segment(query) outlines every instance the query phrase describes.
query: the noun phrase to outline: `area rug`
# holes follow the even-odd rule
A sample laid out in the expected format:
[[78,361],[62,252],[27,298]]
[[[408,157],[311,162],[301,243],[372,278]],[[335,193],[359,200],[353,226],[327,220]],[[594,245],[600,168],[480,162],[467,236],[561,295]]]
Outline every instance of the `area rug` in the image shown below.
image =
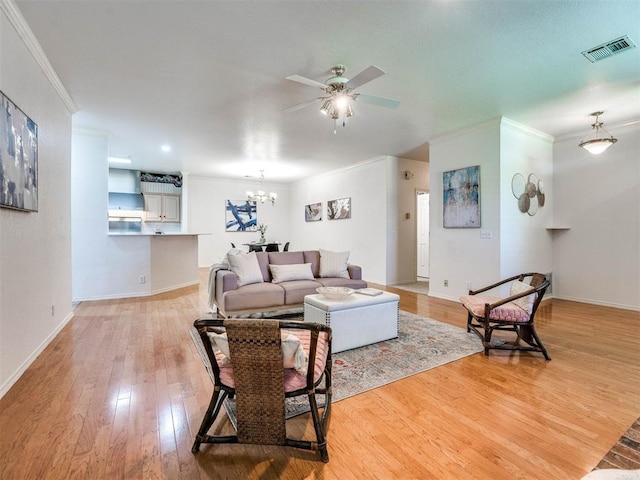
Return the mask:
[[410,283],[394,285],[390,287],[394,288],[407,291],[414,293],[427,295],[429,292],[429,281],[418,281]]
[[616,469],[633,470],[640,469],[640,417],[634,423],[622,436],[594,469]]
[[[468,333],[463,329],[400,310],[399,321],[399,334],[398,338],[334,354],[332,371],[333,389],[332,403],[342,400],[465,357],[483,350],[482,344],[474,333]],[[309,411],[307,400],[301,397],[297,399],[287,399],[286,416],[290,418]],[[200,338],[196,330],[192,329],[191,334],[206,366],[208,362]],[[235,406],[233,401],[226,401],[225,407],[231,421],[235,424]],[[318,396],[319,403],[323,400],[323,396]]]

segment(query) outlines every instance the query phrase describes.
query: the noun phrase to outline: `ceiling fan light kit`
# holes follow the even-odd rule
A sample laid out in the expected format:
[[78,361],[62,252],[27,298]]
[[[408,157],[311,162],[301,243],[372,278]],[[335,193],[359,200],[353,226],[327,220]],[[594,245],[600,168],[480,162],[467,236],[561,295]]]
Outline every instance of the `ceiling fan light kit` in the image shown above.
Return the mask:
[[[601,111],[591,113],[591,115],[596,117],[595,121],[592,125],[592,129],[596,129],[595,138],[589,140],[586,138],[578,145],[583,148],[592,154],[597,155],[603,152],[618,141],[603,128],[603,123],[599,121],[599,116],[604,113]],[[600,137],[599,133],[601,129],[609,137]]]
[[[322,88],[326,95],[317,98],[323,102],[320,111],[323,115],[330,117],[334,122],[334,134],[337,133],[336,124],[342,117],[342,126],[346,127],[346,119],[352,117],[354,113],[352,104],[361,95],[353,91],[361,86],[385,74],[383,70],[373,65],[361,72],[353,78],[349,79],[343,76],[346,70],[345,65],[336,65],[331,70],[333,76],[327,80],[324,84],[298,75],[293,75],[285,78],[309,86]],[[364,95],[361,100],[368,103],[389,108],[397,108],[400,102],[396,100],[370,95]],[[315,102],[313,101],[294,106],[286,110],[290,112],[297,110]]]

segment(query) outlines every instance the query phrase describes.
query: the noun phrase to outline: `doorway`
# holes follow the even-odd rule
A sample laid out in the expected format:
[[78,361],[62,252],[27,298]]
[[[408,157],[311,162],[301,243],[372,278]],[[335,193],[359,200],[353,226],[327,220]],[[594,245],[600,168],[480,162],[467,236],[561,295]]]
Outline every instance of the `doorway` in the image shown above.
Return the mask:
[[416,190],[417,232],[417,272],[418,280],[429,280],[429,199],[430,195],[428,191],[420,190]]

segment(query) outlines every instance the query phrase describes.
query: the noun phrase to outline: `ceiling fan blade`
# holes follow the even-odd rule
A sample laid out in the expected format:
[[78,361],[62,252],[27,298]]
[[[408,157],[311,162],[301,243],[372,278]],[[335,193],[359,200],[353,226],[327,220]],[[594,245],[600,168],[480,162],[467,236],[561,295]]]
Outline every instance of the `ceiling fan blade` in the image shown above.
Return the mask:
[[298,104],[292,106],[284,110],[283,111],[283,112],[288,113],[290,113],[306,107],[312,104],[317,102],[318,98],[314,98],[314,99]]
[[327,88],[328,87],[324,84],[311,79],[306,78],[299,75],[293,75],[286,77],[286,79],[307,85],[313,87],[317,87],[323,89],[323,90]]
[[397,108],[400,104],[400,101],[388,98],[365,94],[357,94],[356,100],[375,105],[393,109]]
[[353,90],[385,74],[386,72],[379,68],[373,65],[372,65],[367,68],[348,81],[347,85],[349,89]]

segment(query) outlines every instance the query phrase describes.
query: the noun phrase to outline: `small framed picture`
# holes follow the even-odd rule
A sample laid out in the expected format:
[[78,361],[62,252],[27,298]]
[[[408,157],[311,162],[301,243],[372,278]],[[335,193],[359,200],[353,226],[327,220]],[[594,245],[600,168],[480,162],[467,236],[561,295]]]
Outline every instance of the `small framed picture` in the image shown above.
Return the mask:
[[309,204],[305,206],[305,222],[314,222],[322,220],[322,202],[315,203]]
[[338,199],[334,200],[327,201],[327,216],[329,220],[347,219],[351,218],[351,197],[346,197]]

